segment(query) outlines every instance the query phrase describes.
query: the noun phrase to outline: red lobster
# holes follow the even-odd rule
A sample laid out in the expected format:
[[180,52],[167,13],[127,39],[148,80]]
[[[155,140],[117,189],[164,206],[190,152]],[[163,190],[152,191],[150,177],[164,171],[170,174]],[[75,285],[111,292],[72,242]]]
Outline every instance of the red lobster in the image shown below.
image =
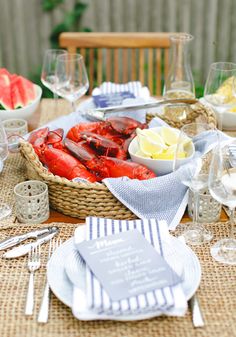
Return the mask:
[[[85,132],[99,135],[109,139],[117,144],[122,147],[123,154],[117,158],[125,159],[127,155],[128,146],[129,144],[136,134],[136,129],[139,128],[143,129],[147,127],[147,125],[139,122],[131,118],[125,117],[111,117],[106,120],[107,121],[88,123],[84,123],[78,124],[70,129],[66,137],[76,142],[78,142],[85,139]],[[124,157],[124,152],[126,154]]]
[[61,176],[71,180],[72,179],[77,177],[85,179],[91,182],[97,181],[97,177],[87,170],[87,169],[78,159],[74,158],[64,146],[62,142],[63,134],[63,129],[58,129],[50,132],[48,128],[42,128],[44,129],[37,130],[31,133],[28,140],[33,146],[36,153],[39,157],[40,161],[47,165],[48,168],[53,174]]
[[101,179],[112,177],[112,178],[126,176],[132,179],[136,179],[143,180],[150,179],[156,177],[154,173],[145,166],[132,162],[126,161],[116,158],[109,157],[103,156],[97,157],[95,153],[91,149],[89,150],[81,144],[66,138],[65,141],[65,145],[73,155],[77,158],[90,170],[96,174]]

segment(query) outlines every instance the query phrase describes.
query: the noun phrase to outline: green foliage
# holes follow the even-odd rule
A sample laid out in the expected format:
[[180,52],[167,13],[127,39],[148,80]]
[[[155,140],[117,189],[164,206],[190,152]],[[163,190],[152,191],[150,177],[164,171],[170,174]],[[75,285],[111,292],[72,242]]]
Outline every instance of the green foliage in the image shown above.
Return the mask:
[[51,11],[60,4],[64,2],[64,0],[42,0],[42,7],[44,11]]
[[[69,12],[65,12],[63,21],[59,23],[56,27],[54,27],[52,32],[50,36],[50,40],[52,48],[58,48],[59,44],[58,45],[58,40],[60,33],[65,32],[74,31],[78,30],[78,23],[87,7],[87,4],[85,4],[81,2],[76,2],[74,6],[74,7],[73,11]],[[84,28],[83,31],[92,31],[88,28]]]

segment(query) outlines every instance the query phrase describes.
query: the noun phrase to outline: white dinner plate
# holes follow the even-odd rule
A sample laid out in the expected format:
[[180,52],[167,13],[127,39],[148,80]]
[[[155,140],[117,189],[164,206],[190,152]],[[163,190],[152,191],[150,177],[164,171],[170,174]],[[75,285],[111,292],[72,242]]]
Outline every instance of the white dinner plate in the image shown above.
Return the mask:
[[[78,257],[74,245],[74,239],[72,238],[62,244],[53,254],[48,264],[47,271],[48,281],[51,289],[58,299],[71,308],[72,306],[73,286],[72,281],[81,290],[86,298],[85,276],[83,264],[78,263]],[[184,280],[182,286],[187,299],[190,299],[197,289],[200,283],[201,277],[201,268],[198,258],[192,250],[178,239],[171,237],[171,243],[165,244],[165,242],[163,247],[166,259],[173,269],[176,269],[175,264],[176,260],[183,261],[180,268],[183,270],[176,270],[177,273],[182,274]],[[94,320],[99,319],[126,320],[138,320],[151,318],[160,315],[160,312],[150,312],[143,314],[116,316],[99,315],[92,311],[89,311],[87,308],[79,312],[78,319]],[[80,226],[76,229],[80,233],[81,239],[85,239],[85,226]]]

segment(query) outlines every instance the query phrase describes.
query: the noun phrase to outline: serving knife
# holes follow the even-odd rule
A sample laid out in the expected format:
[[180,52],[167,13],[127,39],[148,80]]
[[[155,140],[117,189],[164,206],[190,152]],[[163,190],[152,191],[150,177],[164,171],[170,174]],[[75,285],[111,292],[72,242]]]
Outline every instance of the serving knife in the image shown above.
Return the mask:
[[52,226],[48,227],[41,228],[33,231],[28,232],[24,234],[13,236],[5,239],[0,242],[0,250],[3,250],[14,246],[20,243],[25,240],[30,238],[34,238],[36,239],[40,237],[41,235],[46,234],[54,233],[58,227]]
[[86,111],[83,112],[84,115],[103,120],[105,118],[105,114],[108,113],[122,112],[127,111],[148,109],[157,107],[162,105],[169,104],[175,104],[179,103],[190,104],[194,104],[198,102],[198,100],[194,98],[178,98],[174,99],[164,99],[154,102],[145,103],[141,104],[127,105],[121,105],[108,107],[104,108],[90,109]]
[[59,228],[57,227],[51,227],[53,228],[50,234],[46,233],[42,234],[35,242],[32,242],[27,244],[21,245],[12,249],[8,251],[1,256],[4,258],[16,258],[25,255],[33,248],[37,247],[37,246],[47,242],[53,238],[59,231]]

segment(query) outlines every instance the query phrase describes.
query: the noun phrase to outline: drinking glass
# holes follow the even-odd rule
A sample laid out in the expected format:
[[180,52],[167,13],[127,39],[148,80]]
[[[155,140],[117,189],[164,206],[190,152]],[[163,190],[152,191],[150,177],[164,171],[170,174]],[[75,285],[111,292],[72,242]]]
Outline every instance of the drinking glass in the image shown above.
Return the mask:
[[56,76],[58,80],[57,91],[58,94],[67,100],[72,104],[72,111],[76,111],[76,103],[79,98],[85,94],[89,87],[89,83],[86,69],[82,55],[78,54],[68,54],[66,55],[62,55],[58,56],[57,61],[56,72]]
[[[8,155],[8,145],[7,136],[6,134],[3,126],[1,122],[0,127],[0,161],[4,162],[6,159]],[[10,215],[11,214],[11,210],[10,206],[5,203],[1,202],[0,203],[0,220]]]
[[236,74],[236,64],[229,62],[218,62],[211,64],[204,90],[204,97],[209,104],[213,105],[217,109],[218,117],[218,129],[222,131],[222,125],[223,113],[232,106],[235,105],[236,101],[233,91],[233,81]]
[[216,200],[224,205],[228,206],[230,211],[230,217],[231,233],[229,238],[222,239],[215,244],[211,248],[211,254],[214,259],[221,263],[236,265],[236,240],[234,237],[234,212],[236,205],[236,138],[230,144],[224,145],[219,141],[218,145],[215,149],[213,155],[210,167],[209,178],[209,189],[211,194]]
[[50,90],[53,92],[54,98],[55,100],[58,97],[56,92],[56,88],[57,80],[55,70],[56,72],[56,65],[57,57],[60,55],[66,55],[67,51],[60,49],[48,49],[47,51],[46,49],[44,56],[42,69],[41,74],[41,81],[43,84],[45,86]]
[[[204,161],[200,154],[195,147],[195,155],[193,161],[187,164],[188,166],[188,170],[183,170],[183,173],[179,177],[182,183],[190,188],[193,194],[193,221],[189,223],[185,224],[186,227],[183,234],[187,243],[194,245],[198,245],[202,244],[211,240],[213,236],[211,232],[206,229],[202,223],[199,223],[198,217],[199,211],[199,194],[203,189],[207,187],[208,183],[208,177],[207,166]],[[211,130],[213,130],[211,126],[205,123],[192,123],[182,126],[176,150],[177,153],[182,152],[181,147],[184,144],[186,144],[186,140],[190,139],[194,142],[201,139],[204,133],[206,133]],[[177,159],[177,154],[175,156]]]

